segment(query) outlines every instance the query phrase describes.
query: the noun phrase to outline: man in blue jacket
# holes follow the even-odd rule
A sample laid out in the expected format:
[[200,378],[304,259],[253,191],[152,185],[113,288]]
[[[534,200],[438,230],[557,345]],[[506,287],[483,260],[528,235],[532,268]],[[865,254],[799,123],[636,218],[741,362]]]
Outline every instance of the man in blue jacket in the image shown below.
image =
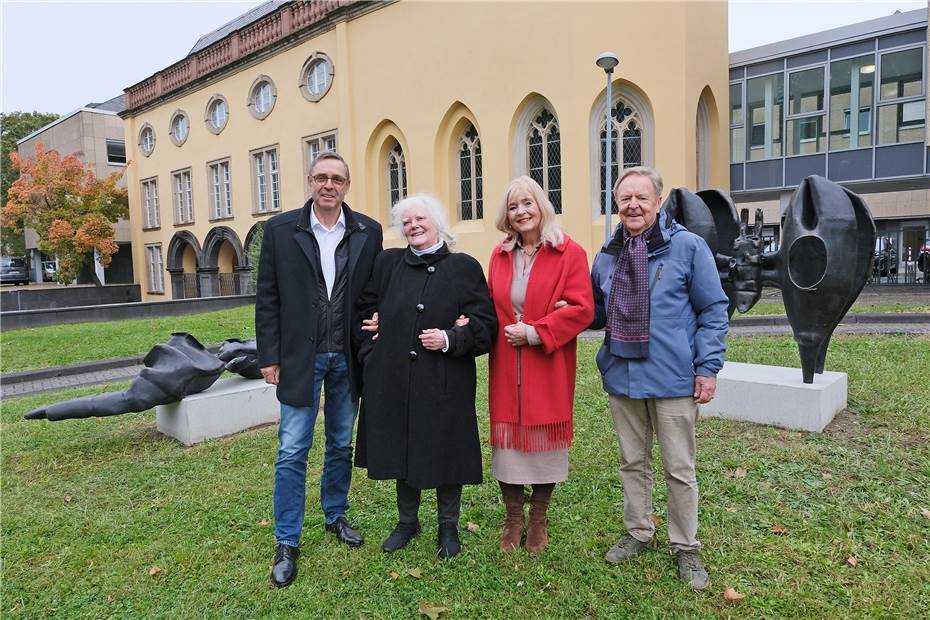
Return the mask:
[[680,578],[698,591],[710,585],[696,536],[698,520],[698,489],[695,471],[696,452],[695,429],[699,404],[709,402],[714,396],[717,375],[723,364],[728,321],[728,301],[721,285],[714,259],[705,241],[660,213],[662,179],[654,169],[643,167],[624,169],[613,190],[621,222],[612,238],[596,256],[592,269],[596,315],[593,328],[606,327],[605,338],[597,358],[620,446],[626,534],[606,554],[607,563],[615,564],[638,555],[655,542],[655,526],[652,520],[652,439],[654,431],[660,446],[668,491],[669,549],[677,561]]
[[299,542],[304,519],[307,464],[322,387],[325,391],[325,450],[319,495],[327,529],[341,542],[355,548],[363,543],[362,535],[349,524],[346,516],[352,469],[352,437],[361,385],[361,370],[356,359],[351,336],[356,302],[370,277],[375,257],[382,251],[382,228],[375,220],[351,210],[343,201],[350,186],[349,167],[340,155],[325,152],[312,163],[309,178],[311,198],[301,209],[291,210],[271,218],[265,223],[257,286],[255,317],[259,361],[265,382],[276,385],[280,408],[279,447],[275,468],[274,515],[277,546],[270,579],[277,588],[287,586],[296,578]]

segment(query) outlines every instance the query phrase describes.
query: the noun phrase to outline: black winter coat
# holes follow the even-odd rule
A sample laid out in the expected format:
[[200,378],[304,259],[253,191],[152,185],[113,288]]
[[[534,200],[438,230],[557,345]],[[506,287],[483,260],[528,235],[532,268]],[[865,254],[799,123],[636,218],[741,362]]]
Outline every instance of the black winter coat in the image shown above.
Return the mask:
[[[401,479],[414,488],[431,488],[451,484],[479,484],[483,478],[475,407],[476,387],[475,357],[488,352],[497,331],[496,316],[480,264],[468,254],[450,253],[445,245],[436,253],[418,257],[407,249],[387,249],[376,260],[371,281],[358,302],[362,318],[369,318],[376,310],[379,314],[379,337],[374,341],[367,337],[362,346],[364,386],[356,450],[356,466],[367,467],[370,479]],[[448,330],[450,345],[448,352],[426,350],[417,336],[429,327]],[[460,314],[470,319],[468,326],[453,327]]]
[[[280,402],[294,406],[312,406],[315,362],[320,314],[320,286],[322,281],[318,246],[308,223],[312,199],[302,209],[285,212],[265,222],[257,285],[255,316],[257,346],[260,367],[280,364],[280,373],[277,397]],[[344,333],[350,336],[354,327],[355,303],[370,278],[375,258],[382,250],[382,228],[376,221],[364,215],[353,212],[343,203],[346,220],[346,235],[342,243],[348,244],[348,279],[342,312]],[[345,337],[344,344],[355,399],[360,395],[361,370],[353,350],[351,337]]]

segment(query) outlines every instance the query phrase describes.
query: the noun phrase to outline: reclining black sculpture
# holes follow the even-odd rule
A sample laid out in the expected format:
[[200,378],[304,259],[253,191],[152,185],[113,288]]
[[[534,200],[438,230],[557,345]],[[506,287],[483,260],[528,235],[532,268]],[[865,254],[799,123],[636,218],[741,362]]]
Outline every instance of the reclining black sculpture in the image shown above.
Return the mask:
[[262,377],[257,363],[257,352],[254,340],[245,341],[231,339],[224,342],[217,357],[208,351],[196,338],[186,333],[173,333],[168,342],[154,346],[143,360],[145,367],[125,391],[78,398],[36,409],[26,414],[25,419],[47,419],[51,421],[79,418],[112,416],[124,413],[145,411],[155,406],[179,401],[185,397],[205,390],[213,384],[226,369],[252,379]]
[[760,298],[764,285],[781,288],[787,317],[799,348],[804,383],[813,383],[813,375],[823,373],[827,349],[833,332],[860,293],[869,275],[875,238],[875,226],[867,206],[858,195],[820,176],[810,176],[801,183],[783,215],[780,249],[776,252],[763,252],[761,237],[763,222],[761,209],[756,211],[754,228],[749,231],[748,210],[743,209],[737,222],[735,208],[728,195],[718,190],[706,190],[693,194],[682,188],[673,189],[663,206],[674,220],[705,239],[714,254],[724,289],[730,300],[729,312],[747,312]]
[[220,347],[217,356],[225,365],[226,370],[236,373],[248,379],[259,379],[263,378],[258,362],[257,346],[255,340],[226,339]]

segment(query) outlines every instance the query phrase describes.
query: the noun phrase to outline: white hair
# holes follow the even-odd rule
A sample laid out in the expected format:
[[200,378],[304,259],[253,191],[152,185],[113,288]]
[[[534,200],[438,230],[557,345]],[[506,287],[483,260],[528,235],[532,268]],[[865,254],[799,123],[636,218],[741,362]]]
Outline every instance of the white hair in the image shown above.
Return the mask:
[[655,169],[645,166],[638,166],[623,169],[613,186],[613,192],[615,195],[622,181],[629,176],[635,175],[644,176],[649,179],[654,187],[657,197],[662,196],[663,186],[663,182],[661,177]]
[[421,208],[436,227],[440,238],[446,241],[450,248],[455,245],[455,236],[451,231],[445,208],[439,199],[432,195],[424,193],[419,193],[399,201],[391,208],[390,215],[391,223],[400,236],[404,237],[402,220],[406,211],[412,208]]

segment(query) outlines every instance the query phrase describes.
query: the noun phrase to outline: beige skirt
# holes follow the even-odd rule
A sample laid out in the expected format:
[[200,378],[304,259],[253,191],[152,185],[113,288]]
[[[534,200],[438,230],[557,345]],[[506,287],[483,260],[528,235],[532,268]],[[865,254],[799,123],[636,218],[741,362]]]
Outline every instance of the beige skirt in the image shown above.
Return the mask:
[[538,452],[525,452],[510,448],[498,448],[492,446],[492,471],[495,478],[502,482],[510,484],[542,484],[564,482],[568,475],[568,448]]

